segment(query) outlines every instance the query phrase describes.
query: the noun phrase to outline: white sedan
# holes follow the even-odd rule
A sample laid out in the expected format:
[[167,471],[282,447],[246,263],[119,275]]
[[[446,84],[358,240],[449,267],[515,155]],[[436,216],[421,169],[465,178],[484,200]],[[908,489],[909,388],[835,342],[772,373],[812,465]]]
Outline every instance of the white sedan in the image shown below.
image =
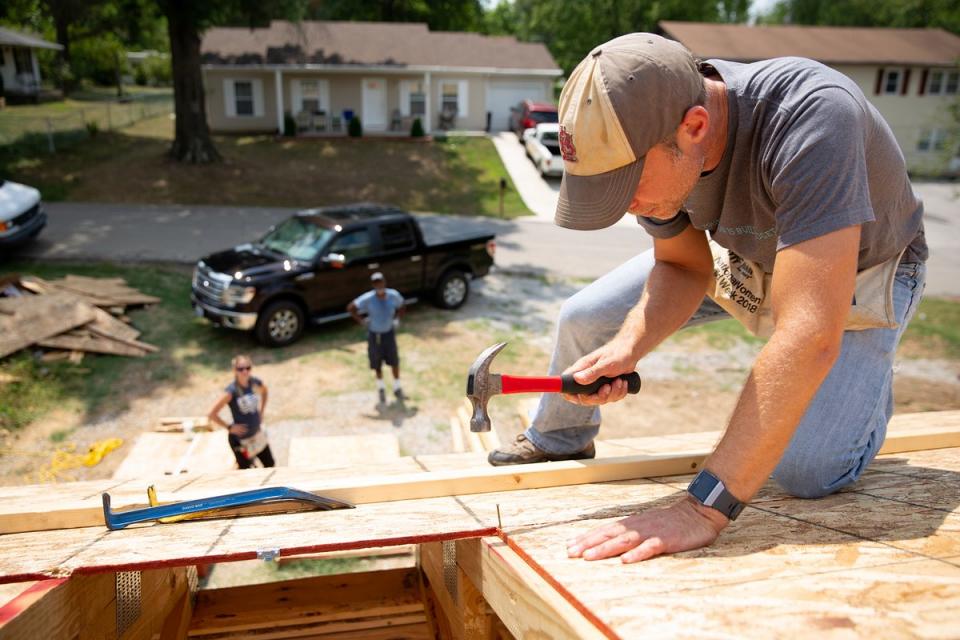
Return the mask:
[[43,228],[46,224],[47,218],[42,206],[40,193],[37,189],[22,184],[0,179],[0,248],[17,246],[34,238]]
[[560,154],[559,137],[559,123],[542,123],[533,128],[525,129],[523,139],[527,155],[535,165],[542,176],[563,176],[563,161]]

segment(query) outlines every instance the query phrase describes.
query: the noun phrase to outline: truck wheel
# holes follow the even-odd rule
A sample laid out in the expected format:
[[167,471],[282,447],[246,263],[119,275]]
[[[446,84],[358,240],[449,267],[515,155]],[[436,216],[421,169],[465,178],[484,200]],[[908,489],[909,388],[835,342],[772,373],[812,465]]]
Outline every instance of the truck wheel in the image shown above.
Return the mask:
[[464,272],[457,270],[452,270],[443,275],[436,288],[436,303],[440,308],[447,309],[456,309],[463,305],[467,299],[469,292],[469,280]]
[[303,310],[295,302],[288,300],[281,300],[270,304],[260,313],[255,329],[256,337],[261,344],[270,347],[279,347],[293,343],[300,337],[304,329],[305,317]]

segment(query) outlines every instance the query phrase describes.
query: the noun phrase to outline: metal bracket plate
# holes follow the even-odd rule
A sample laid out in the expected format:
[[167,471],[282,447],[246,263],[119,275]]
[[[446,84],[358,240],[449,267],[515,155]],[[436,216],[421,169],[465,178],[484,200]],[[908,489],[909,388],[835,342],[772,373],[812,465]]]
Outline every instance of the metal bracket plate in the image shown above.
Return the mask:
[[116,572],[116,616],[117,638],[121,637],[140,617],[142,608],[141,597],[141,571],[136,571]]

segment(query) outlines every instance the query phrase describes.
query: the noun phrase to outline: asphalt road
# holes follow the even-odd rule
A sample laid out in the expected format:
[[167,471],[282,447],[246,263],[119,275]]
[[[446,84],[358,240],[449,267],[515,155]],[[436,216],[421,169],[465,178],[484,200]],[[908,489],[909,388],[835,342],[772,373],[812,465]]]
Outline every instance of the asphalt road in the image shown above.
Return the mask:
[[[37,240],[18,254],[38,258],[88,260],[170,262],[191,264],[207,253],[257,238],[271,225],[290,215],[295,210],[282,208],[64,203],[48,203],[49,223]],[[652,245],[650,238],[637,226],[622,223],[604,230],[587,232],[565,230],[540,217],[508,221],[494,219],[423,215],[423,225],[429,239],[439,239],[473,231],[493,231],[497,233],[497,264],[502,268],[588,279],[596,278]],[[928,267],[928,294],[960,297],[960,186],[947,183],[920,183],[915,185],[926,206],[926,235],[932,252]]]

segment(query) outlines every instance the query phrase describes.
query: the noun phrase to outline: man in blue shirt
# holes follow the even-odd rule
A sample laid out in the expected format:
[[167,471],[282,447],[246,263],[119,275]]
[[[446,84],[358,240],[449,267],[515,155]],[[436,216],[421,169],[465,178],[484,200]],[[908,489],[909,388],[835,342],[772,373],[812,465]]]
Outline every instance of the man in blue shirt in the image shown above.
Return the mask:
[[[399,319],[405,311],[403,296],[394,289],[387,288],[385,278],[382,273],[376,272],[370,277],[373,289],[356,298],[348,305],[347,310],[358,323],[367,327],[368,333],[368,354],[370,366],[376,373],[379,399],[381,405],[387,403],[382,373],[383,362],[391,366],[394,382],[394,394],[399,401],[403,401],[403,392],[400,384],[399,359],[395,331]],[[367,314],[365,318],[360,314]]]

